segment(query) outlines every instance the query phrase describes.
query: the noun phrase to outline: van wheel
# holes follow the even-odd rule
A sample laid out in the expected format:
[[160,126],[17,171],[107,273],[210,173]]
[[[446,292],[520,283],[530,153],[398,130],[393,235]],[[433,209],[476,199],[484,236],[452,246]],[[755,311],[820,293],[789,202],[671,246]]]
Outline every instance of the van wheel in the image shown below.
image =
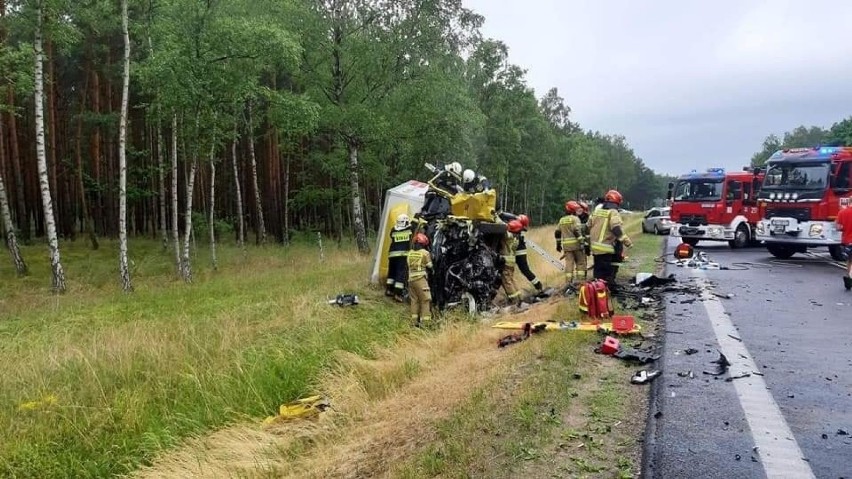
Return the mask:
[[748,228],[744,224],[740,224],[737,228],[734,235],[734,239],[728,242],[732,249],[737,249],[745,247],[749,242],[750,236]]
[[771,255],[779,259],[789,259],[794,255],[796,251],[790,247],[782,245],[772,244],[774,245],[767,245],[767,249]]

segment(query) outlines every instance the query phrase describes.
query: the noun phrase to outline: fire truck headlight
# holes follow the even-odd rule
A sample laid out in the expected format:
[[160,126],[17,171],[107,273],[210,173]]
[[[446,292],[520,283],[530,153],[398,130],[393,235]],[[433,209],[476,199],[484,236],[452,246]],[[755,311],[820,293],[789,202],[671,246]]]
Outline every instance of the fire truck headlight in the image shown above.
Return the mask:
[[798,198],[798,193],[793,193],[791,197],[793,200],[797,200]]
[[813,237],[822,235],[823,231],[823,225],[821,224],[812,224],[809,229],[809,236]]
[[784,199],[787,200],[789,200],[791,197],[790,193],[785,193],[784,195]]
[[774,193],[770,193],[769,195],[769,199],[771,200],[775,200],[776,198],[776,194]]
[[761,235],[765,234],[765,230],[764,223],[762,222],[758,222],[756,226],[756,233]]
[[713,226],[713,227],[708,228],[708,234],[713,237],[717,237],[722,236],[723,232],[722,228],[717,226]]

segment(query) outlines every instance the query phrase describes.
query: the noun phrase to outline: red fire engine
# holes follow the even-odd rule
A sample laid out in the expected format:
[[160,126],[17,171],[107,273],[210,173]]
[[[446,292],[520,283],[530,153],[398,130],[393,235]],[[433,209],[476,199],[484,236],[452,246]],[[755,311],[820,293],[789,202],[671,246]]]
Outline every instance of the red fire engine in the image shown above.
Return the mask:
[[778,151],[769,158],[763,187],[758,198],[765,210],[764,217],[757,226],[757,239],[765,242],[769,252],[776,257],[786,259],[798,252],[804,252],[810,247],[827,246],[833,259],[840,261],[843,257],[840,239],[842,234],[835,227],[834,221],[841,207],[852,203],[852,147],[817,147],[789,149]]
[[700,240],[727,241],[732,248],[741,248],[755,240],[755,226],[761,218],[757,200],[757,194],[763,181],[763,170],[747,168],[740,172],[726,172],[720,168],[712,168],[704,172],[693,172],[682,176],[674,183],[670,184],[669,197],[671,201],[671,211],[670,215],[673,225],[670,231],[671,236],[682,238],[682,242],[695,246]]

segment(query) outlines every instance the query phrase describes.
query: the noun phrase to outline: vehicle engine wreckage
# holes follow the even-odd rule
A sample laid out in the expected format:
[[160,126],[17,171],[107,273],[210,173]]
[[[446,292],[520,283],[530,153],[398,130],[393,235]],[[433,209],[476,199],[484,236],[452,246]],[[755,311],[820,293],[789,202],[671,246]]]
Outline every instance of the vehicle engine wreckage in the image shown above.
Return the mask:
[[420,211],[414,215],[418,230],[424,232],[430,239],[430,250],[433,260],[433,270],[429,280],[434,307],[441,310],[460,305],[469,313],[482,312],[490,309],[501,285],[501,271],[505,260],[498,254],[500,241],[507,233],[507,222],[516,216],[510,213],[496,211],[496,193],[484,177],[462,178],[451,165],[441,170],[427,163],[426,168],[434,175],[429,181],[424,205]]

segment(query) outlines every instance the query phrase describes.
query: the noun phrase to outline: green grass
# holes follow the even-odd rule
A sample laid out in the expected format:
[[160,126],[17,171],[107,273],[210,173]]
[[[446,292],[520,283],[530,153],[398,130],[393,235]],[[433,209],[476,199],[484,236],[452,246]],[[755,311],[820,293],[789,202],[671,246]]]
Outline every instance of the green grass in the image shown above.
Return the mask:
[[[136,291],[130,295],[119,292],[115,244],[105,242],[99,251],[90,251],[84,242],[62,244],[70,292],[57,297],[49,293],[49,267],[44,246],[27,246],[23,252],[31,268],[30,276],[18,280],[6,263],[0,271],[0,363],[0,428],[7,432],[0,446],[0,477],[102,477],[129,472],[186,438],[226,424],[273,413],[278,404],[312,392],[312,385],[339,349],[368,357],[375,346],[385,344],[410,329],[399,306],[385,302],[376,291],[365,289],[369,260],[350,256],[349,250],[327,250],[322,264],[314,246],[250,248],[246,261],[234,246],[220,246],[220,271],[211,271],[204,248],[195,255],[195,284],[188,285],[174,278],[170,252],[162,252],[157,241],[134,240],[130,243]],[[356,307],[341,309],[326,305],[326,297],[345,291],[358,292],[366,302]]]

